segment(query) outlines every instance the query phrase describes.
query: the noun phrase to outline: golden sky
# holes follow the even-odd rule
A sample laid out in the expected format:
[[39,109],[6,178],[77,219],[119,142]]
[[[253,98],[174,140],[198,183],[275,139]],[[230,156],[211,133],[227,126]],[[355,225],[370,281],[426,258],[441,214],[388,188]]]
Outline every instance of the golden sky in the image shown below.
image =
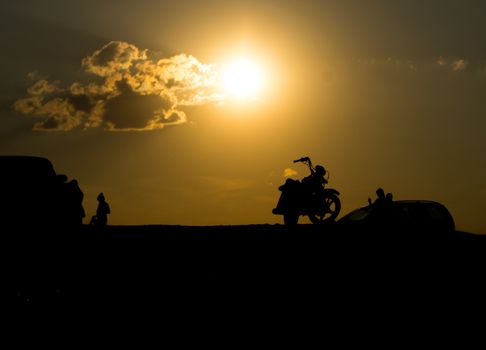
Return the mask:
[[280,195],[277,189],[287,175],[298,179],[307,175],[307,169],[291,160],[307,155],[330,171],[329,186],[341,191],[342,214],[363,205],[380,185],[400,199],[434,199],[448,206],[459,229],[486,234],[486,163],[484,155],[486,148],[486,25],[483,19],[486,7],[483,1],[309,1],[188,1],[42,1],[24,0],[1,5],[0,18],[1,69],[0,94],[0,153],[37,155],[49,158],[58,172],[77,179],[85,195],[84,205],[89,216],[94,214],[97,194],[103,190],[112,209],[110,224],[168,224],[201,225],[276,223],[283,219],[270,213]]

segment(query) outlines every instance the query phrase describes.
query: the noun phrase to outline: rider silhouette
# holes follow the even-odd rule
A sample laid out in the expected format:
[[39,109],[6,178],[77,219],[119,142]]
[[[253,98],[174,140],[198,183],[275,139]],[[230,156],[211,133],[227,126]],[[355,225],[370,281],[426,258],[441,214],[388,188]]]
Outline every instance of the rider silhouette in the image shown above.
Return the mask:
[[325,179],[326,171],[324,167],[320,165],[313,166],[310,157],[304,157],[293,162],[306,162],[310,170],[311,174],[301,180],[302,188],[304,196],[312,196],[312,195],[320,192],[324,189],[324,185],[329,182]]
[[312,173],[308,176],[302,179],[301,183],[303,184],[305,189],[312,193],[322,188],[322,185],[327,184],[328,182],[325,178],[326,172],[325,168],[320,165],[318,165],[314,167],[316,168],[309,167],[311,172]]

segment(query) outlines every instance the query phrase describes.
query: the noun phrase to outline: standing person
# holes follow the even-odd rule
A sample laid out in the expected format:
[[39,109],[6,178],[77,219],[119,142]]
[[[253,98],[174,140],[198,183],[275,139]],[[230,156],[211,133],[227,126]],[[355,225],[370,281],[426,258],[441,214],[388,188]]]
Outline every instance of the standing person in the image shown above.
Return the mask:
[[96,215],[92,217],[91,222],[91,224],[93,224],[97,226],[105,226],[107,223],[107,215],[111,213],[109,204],[106,201],[103,193],[101,192],[97,197],[97,199],[99,203],[97,208]]

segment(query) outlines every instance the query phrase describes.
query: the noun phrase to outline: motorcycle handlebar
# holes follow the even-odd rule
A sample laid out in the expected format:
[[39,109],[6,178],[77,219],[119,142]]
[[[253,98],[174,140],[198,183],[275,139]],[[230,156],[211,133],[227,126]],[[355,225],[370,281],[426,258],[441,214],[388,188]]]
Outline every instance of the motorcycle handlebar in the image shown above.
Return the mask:
[[305,162],[310,160],[310,158],[308,157],[303,157],[299,159],[293,161],[294,163],[301,162]]

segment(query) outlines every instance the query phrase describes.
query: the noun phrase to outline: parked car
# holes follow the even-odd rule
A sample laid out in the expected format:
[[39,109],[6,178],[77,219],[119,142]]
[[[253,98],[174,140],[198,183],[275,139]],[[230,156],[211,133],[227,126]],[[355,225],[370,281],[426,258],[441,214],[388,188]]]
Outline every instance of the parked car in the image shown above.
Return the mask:
[[442,204],[435,201],[425,200],[400,200],[391,202],[388,208],[378,210],[377,208],[371,205],[354,210],[349,213],[338,220],[338,224],[342,227],[372,229],[401,230],[426,231],[445,231],[450,232],[455,231],[455,222],[449,210]]
[[56,173],[52,164],[47,158],[28,156],[0,156],[0,218],[2,225],[15,226],[52,226],[81,224],[84,211],[82,206],[83,194],[76,180],[69,181],[66,175]]

